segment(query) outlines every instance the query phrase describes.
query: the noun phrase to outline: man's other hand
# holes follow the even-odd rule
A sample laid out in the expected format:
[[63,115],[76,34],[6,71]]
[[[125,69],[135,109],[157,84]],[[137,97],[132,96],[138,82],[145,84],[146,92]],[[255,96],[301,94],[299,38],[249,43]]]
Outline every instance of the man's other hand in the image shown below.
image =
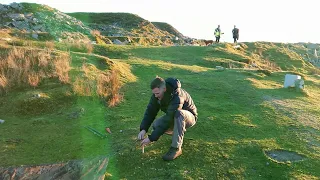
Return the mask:
[[143,140],[146,133],[145,129],[144,131],[143,129],[138,135],[138,139],[141,140]]
[[141,142],[141,146],[144,146],[150,144],[148,143],[152,143],[151,142],[148,137],[146,138]]

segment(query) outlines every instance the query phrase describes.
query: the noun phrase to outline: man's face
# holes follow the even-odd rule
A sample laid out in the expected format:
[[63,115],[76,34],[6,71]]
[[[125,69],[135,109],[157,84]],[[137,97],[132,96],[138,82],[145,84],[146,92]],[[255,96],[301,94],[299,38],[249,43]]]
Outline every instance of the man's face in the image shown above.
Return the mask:
[[166,88],[164,87],[159,87],[161,88],[156,88],[152,89],[152,92],[158,100],[161,100],[163,98],[164,94],[164,93],[166,90]]

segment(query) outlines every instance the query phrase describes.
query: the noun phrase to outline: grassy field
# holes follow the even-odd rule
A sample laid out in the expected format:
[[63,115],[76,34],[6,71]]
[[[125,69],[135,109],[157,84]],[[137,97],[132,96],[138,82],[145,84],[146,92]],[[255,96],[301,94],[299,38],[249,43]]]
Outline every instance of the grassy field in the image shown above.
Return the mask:
[[[162,52],[160,53],[148,53],[141,48],[130,51],[128,58],[118,53],[119,58],[127,58],[120,61],[131,64],[133,73],[137,76],[137,82],[126,84],[123,90],[125,94],[125,101],[108,113],[112,122],[112,129],[123,129],[123,134],[113,138],[113,142],[121,151],[111,162],[115,162],[117,169],[116,178],[137,179],[286,179],[290,178],[297,179],[316,179],[320,176],[319,171],[319,127],[320,107],[316,99],[319,99],[319,77],[312,75],[306,75],[306,82],[307,92],[298,92],[294,89],[282,89],[285,72],[274,72],[271,76],[267,76],[254,70],[230,69],[221,72],[211,68],[210,63],[205,61],[203,57],[208,57],[212,47],[174,47],[170,48],[150,48],[150,52]],[[167,77],[175,77],[180,79],[183,87],[191,94],[199,110],[199,119],[196,126],[187,131],[183,149],[183,156],[172,162],[166,163],[160,158],[170,147],[171,137],[164,135],[161,139],[145,149],[145,154],[141,154],[141,149],[131,149],[135,146],[134,141],[139,130],[139,126],[151,92],[148,88],[150,82],[156,75]],[[276,162],[268,158],[263,151],[272,149],[283,149],[298,152],[308,157],[302,162],[284,163]]]
[[[319,122],[320,108],[318,101],[320,97],[320,77],[313,72],[317,72],[310,64],[284,50],[281,45],[267,45],[259,57],[254,49],[258,44],[248,44],[248,49],[233,51],[226,45],[207,47],[174,47],[106,46],[95,46],[91,55],[84,51],[70,52],[71,66],[70,74],[72,83],[65,85],[48,79],[35,88],[18,89],[0,97],[0,119],[6,119],[5,123],[0,125],[0,166],[4,167],[17,165],[50,163],[103,155],[108,156],[110,159],[106,174],[107,179],[317,179],[320,175],[320,126]],[[143,155],[136,139],[145,108],[151,95],[149,83],[157,75],[164,77],[176,77],[181,81],[182,87],[190,93],[198,108],[199,120],[195,126],[187,130],[183,148],[183,155],[172,162],[165,162],[160,158],[170,147],[172,137],[165,135],[156,142],[145,148]],[[85,74],[87,82],[91,82],[90,75],[95,76],[100,73],[107,72],[113,68],[119,70],[122,83],[121,93],[124,101],[114,107],[105,107],[106,103],[95,95],[88,96],[73,92],[74,83],[79,75]],[[302,162],[278,162],[267,157],[265,150],[282,149],[296,152],[306,157]],[[305,78],[306,90],[282,89],[285,74],[289,72],[300,73]],[[270,53],[272,57],[269,61],[277,65],[269,68],[273,73],[269,76],[255,69],[241,68],[233,68],[222,71],[215,69],[218,64],[227,67],[248,67],[247,62],[255,61],[261,67],[268,67],[264,60]],[[101,139],[85,129],[84,125],[89,125],[104,133],[104,127],[110,127],[112,133],[105,139]],[[31,97],[39,92],[51,97],[35,103]],[[110,58],[107,64],[103,64],[105,57]],[[56,48],[63,49],[61,44],[56,44]],[[290,60],[294,61],[293,66],[289,66]],[[72,117],[78,113],[77,119]]]

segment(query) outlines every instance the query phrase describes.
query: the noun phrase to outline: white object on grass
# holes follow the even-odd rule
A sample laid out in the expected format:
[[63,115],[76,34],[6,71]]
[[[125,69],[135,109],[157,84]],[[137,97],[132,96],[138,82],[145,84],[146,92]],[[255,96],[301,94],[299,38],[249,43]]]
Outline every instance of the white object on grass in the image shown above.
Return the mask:
[[295,87],[295,81],[302,78],[300,77],[302,76],[290,74],[287,74],[285,75],[284,88],[293,87]]
[[142,153],[144,153],[144,145],[142,145]]
[[1,119],[0,120],[0,124],[4,123],[6,121]]

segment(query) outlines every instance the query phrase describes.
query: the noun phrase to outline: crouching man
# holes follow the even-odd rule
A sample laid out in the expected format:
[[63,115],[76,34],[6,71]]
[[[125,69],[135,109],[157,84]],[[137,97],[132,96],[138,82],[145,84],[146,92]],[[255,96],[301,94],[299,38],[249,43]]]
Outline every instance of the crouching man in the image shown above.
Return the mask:
[[[163,160],[169,161],[173,160],[182,154],[182,149],[181,149],[183,142],[184,134],[187,128],[192,127],[196,123],[198,114],[197,113],[197,109],[190,95],[185,90],[181,88],[181,84],[179,80],[174,78],[169,78],[165,80],[157,76],[151,83],[150,87],[153,93],[151,97],[148,105],[144,114],[144,117],[140,125],[140,132],[138,135],[138,139],[142,140],[141,145],[143,146],[158,140],[160,136],[164,134],[164,133],[172,135],[172,141],[171,146],[168,152],[163,156]],[[156,115],[160,109],[165,113],[165,115],[155,120]],[[151,134],[146,137],[144,136],[153,122],[153,130]]]

